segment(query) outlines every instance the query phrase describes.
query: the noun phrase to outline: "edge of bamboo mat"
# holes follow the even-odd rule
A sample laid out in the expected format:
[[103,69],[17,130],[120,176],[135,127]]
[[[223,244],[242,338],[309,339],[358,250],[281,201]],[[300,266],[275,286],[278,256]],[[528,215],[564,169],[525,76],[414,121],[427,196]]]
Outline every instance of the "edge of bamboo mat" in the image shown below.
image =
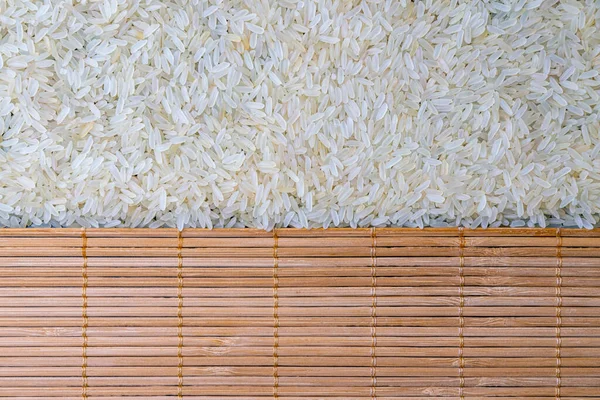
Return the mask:
[[[382,228],[376,228],[378,237],[395,236],[407,236],[430,237],[442,236],[457,237],[459,230],[463,229],[463,235],[467,237],[508,236],[556,237],[556,229],[560,229],[562,237],[600,237],[600,228],[589,229],[569,228],[511,228],[507,227],[493,228],[475,228],[475,229],[456,227],[426,228],[405,228],[386,227]],[[87,237],[169,237],[178,237],[178,230],[174,228],[85,228]],[[318,228],[313,229],[293,228],[276,228],[278,237],[316,237],[333,236],[356,237],[371,237],[372,228],[330,228],[326,229]],[[185,228],[182,232],[183,238],[205,237],[272,238],[273,232],[252,228],[216,228],[212,229],[198,228]],[[43,237],[80,237],[83,228],[34,228],[0,228],[0,237],[27,237],[33,235]]]

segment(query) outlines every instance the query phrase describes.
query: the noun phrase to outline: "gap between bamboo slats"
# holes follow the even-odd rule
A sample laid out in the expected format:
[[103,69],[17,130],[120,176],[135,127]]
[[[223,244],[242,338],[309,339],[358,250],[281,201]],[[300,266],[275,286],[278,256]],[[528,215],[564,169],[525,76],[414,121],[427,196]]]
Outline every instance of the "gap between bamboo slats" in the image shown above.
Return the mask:
[[248,229],[186,230],[180,233],[172,229],[0,229],[0,398],[37,399],[45,398],[84,399],[276,399],[473,399],[494,397],[538,399],[600,399],[600,230],[554,229],[501,229],[473,230],[450,228],[423,229],[384,228],[312,230],[278,229],[276,233]]

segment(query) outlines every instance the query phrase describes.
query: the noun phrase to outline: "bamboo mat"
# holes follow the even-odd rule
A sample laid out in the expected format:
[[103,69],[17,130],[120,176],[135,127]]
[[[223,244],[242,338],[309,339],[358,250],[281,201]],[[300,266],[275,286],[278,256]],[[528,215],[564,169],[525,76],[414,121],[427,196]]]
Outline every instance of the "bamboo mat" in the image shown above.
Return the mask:
[[480,399],[493,397],[539,399],[600,399],[600,230],[548,229],[502,229],[472,230],[440,229],[354,229],[306,230],[282,229],[274,232],[240,229],[205,230],[87,229],[0,229],[0,397],[23,400],[44,398],[79,399],[310,399]]

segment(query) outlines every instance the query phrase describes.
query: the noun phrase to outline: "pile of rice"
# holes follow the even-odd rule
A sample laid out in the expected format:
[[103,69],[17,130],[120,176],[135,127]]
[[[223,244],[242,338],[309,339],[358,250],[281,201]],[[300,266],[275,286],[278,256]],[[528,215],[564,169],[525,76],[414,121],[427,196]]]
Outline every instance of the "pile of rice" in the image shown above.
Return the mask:
[[5,0],[0,3],[0,226],[240,227],[427,226],[576,226],[590,228],[597,223],[600,211],[600,2],[596,0],[277,0],[39,0]]

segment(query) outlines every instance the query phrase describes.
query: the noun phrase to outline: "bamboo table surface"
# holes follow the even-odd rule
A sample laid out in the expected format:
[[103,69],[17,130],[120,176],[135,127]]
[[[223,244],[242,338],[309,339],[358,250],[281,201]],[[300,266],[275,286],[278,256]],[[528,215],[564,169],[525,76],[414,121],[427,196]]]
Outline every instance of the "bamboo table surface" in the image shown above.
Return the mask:
[[311,230],[281,229],[270,232],[247,229],[184,229],[8,229],[0,230],[0,399],[216,399],[235,400],[268,399],[306,400],[465,399],[600,399],[600,230],[542,229],[380,228]]

